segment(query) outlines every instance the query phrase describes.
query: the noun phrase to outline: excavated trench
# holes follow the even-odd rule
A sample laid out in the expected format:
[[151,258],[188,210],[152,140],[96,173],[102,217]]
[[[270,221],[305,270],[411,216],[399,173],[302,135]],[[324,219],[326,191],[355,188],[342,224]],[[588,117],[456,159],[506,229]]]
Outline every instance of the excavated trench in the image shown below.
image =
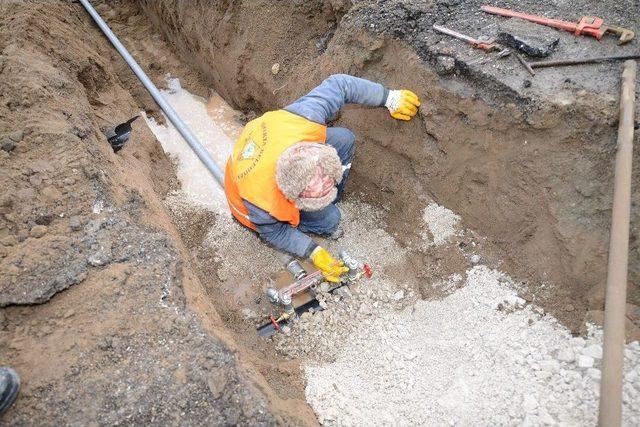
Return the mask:
[[[616,90],[599,94],[595,103],[593,93],[572,87],[557,94],[542,86],[536,94],[515,91],[507,83],[477,72],[469,61],[459,60],[455,74],[442,73],[435,64],[406,42],[363,26],[372,19],[365,7],[351,7],[349,2],[302,2],[295,5],[193,2],[187,6],[177,1],[139,1],[154,25],[187,64],[197,69],[221,98],[243,113],[234,114],[216,94],[209,99],[208,114],[223,130],[214,139],[225,145],[208,147],[222,164],[243,122],[266,111],[282,107],[333,73],[349,73],[380,82],[391,88],[410,88],[424,100],[419,116],[410,123],[393,122],[385,110],[349,106],[332,125],[350,128],[357,136],[358,148],[344,206],[347,238],[336,246],[354,252],[382,270],[379,285],[386,295],[375,294],[372,299],[382,303],[381,318],[389,307],[398,310],[449,295],[459,282],[481,258],[483,265],[501,270],[521,282],[516,288],[523,300],[547,311],[575,334],[585,334],[585,322],[601,322],[617,111]],[[310,423],[316,420],[303,401],[306,381],[299,370],[304,361],[336,361],[344,335],[358,331],[349,319],[320,321],[323,327],[343,329],[342,333],[314,335],[304,326],[297,334],[309,333],[313,338],[278,337],[272,340],[259,340],[254,332],[269,310],[262,292],[281,270],[278,253],[262,245],[256,237],[230,220],[220,193],[207,183],[200,194],[189,193],[182,176],[183,190],[165,196],[165,204],[195,262],[197,273],[225,328],[231,331],[248,370],[265,379],[266,393],[276,395],[280,409]],[[637,215],[633,215],[629,303],[639,304],[637,229]],[[439,228],[430,226],[427,209],[444,205],[443,218],[430,218],[437,223],[456,227],[444,245],[434,245]],[[345,295],[333,301],[346,318],[356,305]],[[178,157],[178,177],[188,154],[165,147],[165,151]],[[187,162],[191,175],[208,176],[192,159]],[[314,408],[324,423],[333,421],[317,400]],[[629,338],[638,339],[638,328],[629,321]],[[161,142],[162,126],[150,123]],[[208,191],[218,194],[207,201]]]
[[[265,112],[285,106],[332,74],[347,73],[418,93],[423,103],[418,116],[409,122],[394,121],[385,109],[347,106],[331,125],[348,127],[357,137],[356,157],[341,207],[345,235],[336,241],[322,241],[333,253],[343,249],[374,267],[374,278],[323,298],[329,309],[297,318],[290,333],[262,340],[255,332],[271,309],[263,294],[283,270],[280,255],[230,218],[223,193],[77,3],[7,2],[0,29],[1,116],[8,118],[0,153],[7,190],[0,203],[0,270],[10,279],[1,281],[0,338],[8,340],[0,352],[24,376],[26,388],[8,418],[10,424],[27,424],[43,416],[62,424],[104,419],[111,423],[200,423],[313,425],[428,424],[595,424],[600,374],[601,332],[590,324],[601,323],[617,120],[618,65],[606,64],[572,70],[546,70],[531,79],[513,58],[501,60],[429,31],[434,22],[474,33],[495,31],[497,19],[478,12],[479,1],[458,2],[313,0],[283,1],[132,0],[125,2],[93,2],[112,28],[222,167],[245,121]],[[633,193],[627,333],[630,341],[640,339],[640,309],[637,192]],[[640,344],[628,343],[625,353],[624,416],[630,426],[640,422]],[[621,22],[640,19],[628,16],[633,4],[557,1],[558,14],[571,15],[578,6]],[[131,141],[117,154],[108,146],[103,130],[143,109],[146,122],[136,121]],[[581,40],[559,33],[562,54],[609,53],[612,41]],[[512,3],[542,13],[542,5],[526,1]],[[640,169],[634,169],[633,186],[638,188]]]
[[[479,2],[367,1],[141,1],[95,3],[100,12],[222,167],[242,124],[263,112],[283,107],[334,73],[350,73],[395,88],[412,88],[423,100],[419,115],[408,123],[391,120],[386,110],[348,106],[331,125],[349,127],[357,137],[356,157],[341,209],[345,234],[337,241],[322,241],[333,253],[343,249],[374,267],[374,278],[324,298],[329,309],[300,317],[289,333],[262,340],[255,332],[271,309],[263,293],[282,271],[281,255],[231,219],[222,193],[78,4],[8,2],[0,31],[3,101],[0,108],[12,146],[3,136],[3,180],[10,190],[2,198],[0,269],[11,279],[2,281],[1,354],[24,375],[25,391],[9,415],[9,424],[24,424],[45,416],[64,424],[101,418],[113,423],[258,423],[351,425],[378,424],[595,424],[601,351],[599,330],[585,324],[601,322],[617,115],[617,65],[601,65],[570,77],[555,69],[529,80],[519,68],[446,39],[434,38],[430,24],[444,21],[467,30],[485,27],[492,18],[470,13]],[[640,423],[640,347],[636,341],[626,347],[625,418],[630,426]],[[632,214],[628,326],[629,340],[639,339],[637,216]],[[131,142],[115,154],[101,132],[142,109],[147,123],[136,121]],[[568,33],[560,42],[575,54],[578,45]],[[632,7],[608,9],[614,19]],[[591,50],[608,46],[591,40]]]
[[[213,88],[232,105],[250,116],[286,105],[332,73],[345,72],[378,81],[391,88],[406,87],[416,91],[424,101],[418,119],[408,123],[392,122],[383,109],[347,108],[333,125],[349,127],[357,134],[358,146],[349,192],[387,210],[385,228],[406,247],[413,247],[421,240],[422,209],[430,198],[460,214],[466,226],[481,235],[497,266],[528,284],[529,291],[524,297],[544,307],[576,333],[581,330],[587,313],[596,319],[602,308],[602,287],[604,283],[617,115],[617,87],[614,83],[608,92],[598,93],[572,87],[553,94],[554,84],[541,83],[534,92],[514,91],[507,78],[500,82],[494,75],[478,75],[471,62],[460,59],[455,74],[441,75],[426,56],[404,41],[363,25],[377,18],[384,24],[384,12],[375,17],[369,8],[345,2],[308,2],[292,4],[217,3],[197,2],[188,6],[172,1],[140,2],[144,11],[185,62],[199,69]],[[637,304],[640,299],[638,280],[637,215],[632,218],[629,302]],[[415,274],[429,281],[443,272],[430,256],[413,252],[410,263]],[[436,260],[437,264],[459,263],[454,254]],[[271,72],[274,63],[280,66],[277,75]]]
[[[351,250],[382,270],[378,285],[384,295],[374,293],[366,310],[400,310],[422,301],[438,300],[449,295],[479,260],[518,279],[517,293],[526,301],[549,312],[574,333],[585,333],[585,321],[601,322],[613,160],[615,150],[616,90],[597,95],[573,87],[554,94],[543,85],[536,94],[520,92],[499,79],[478,72],[467,59],[459,59],[454,74],[437,69],[438,46],[426,56],[401,38],[375,32],[370,10],[343,2],[262,3],[222,2],[212,5],[207,2],[139,1],[142,9],[185,64],[198,70],[209,86],[219,93],[209,99],[208,113],[219,129],[198,136],[225,145],[208,147],[221,164],[243,122],[263,112],[282,107],[333,73],[349,73],[380,82],[390,88],[410,88],[424,100],[419,116],[410,123],[394,122],[385,110],[348,106],[333,125],[348,127],[357,135],[357,152],[344,206],[347,238],[335,247]],[[165,196],[165,204],[191,254],[199,277],[218,315],[206,321],[216,329],[229,330],[246,371],[270,398],[275,411],[311,424],[316,419],[304,400],[306,382],[300,370],[305,361],[334,361],[345,344],[345,336],[358,330],[351,294],[334,302],[336,312],[350,319],[320,321],[323,327],[342,329],[341,333],[312,334],[304,325],[298,334],[314,338],[279,337],[273,340],[257,339],[255,329],[269,311],[262,292],[281,270],[279,254],[261,244],[256,237],[230,220],[220,193],[203,169],[182,148],[168,147],[163,141],[172,130],[150,121],[167,154],[176,158],[183,189]],[[638,305],[638,257],[636,215],[633,216],[629,301]],[[445,245],[433,245],[443,225],[454,227]],[[204,119],[187,105],[183,113],[197,129]],[[186,166],[191,177],[197,176],[195,187],[189,188],[179,169]],[[316,402],[322,421],[331,423],[328,413]],[[175,87],[166,96],[192,96]],[[637,338],[638,330],[629,322],[630,338]],[[186,102],[204,108],[205,99]],[[371,295],[361,290],[356,302]],[[431,222],[425,210],[435,206]],[[222,98],[242,113],[227,108]]]

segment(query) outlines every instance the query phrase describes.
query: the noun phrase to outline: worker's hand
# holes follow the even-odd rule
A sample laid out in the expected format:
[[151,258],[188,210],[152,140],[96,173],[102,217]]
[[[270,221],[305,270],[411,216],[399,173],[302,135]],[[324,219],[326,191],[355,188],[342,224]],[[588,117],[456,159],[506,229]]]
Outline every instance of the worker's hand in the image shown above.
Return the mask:
[[392,117],[399,120],[403,120],[407,121],[416,115],[420,102],[416,94],[408,90],[390,90],[385,105],[388,109]]
[[336,259],[327,251],[318,245],[311,254],[310,257],[315,267],[317,267],[323,274],[326,280],[330,282],[339,283],[341,275],[349,271],[348,267],[345,267],[343,262]]

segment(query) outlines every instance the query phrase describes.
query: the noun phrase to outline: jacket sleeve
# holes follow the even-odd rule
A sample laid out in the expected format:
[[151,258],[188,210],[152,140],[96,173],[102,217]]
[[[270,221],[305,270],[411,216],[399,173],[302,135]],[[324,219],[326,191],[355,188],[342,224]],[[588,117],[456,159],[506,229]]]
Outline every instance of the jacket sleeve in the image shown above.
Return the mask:
[[345,104],[352,103],[375,107],[384,105],[389,91],[380,84],[345,74],[336,74],[327,78],[318,86],[306,95],[284,108],[285,110],[321,124],[325,124],[335,118],[337,114]]
[[259,235],[262,239],[277,249],[290,253],[302,258],[308,258],[313,250],[318,246],[312,238],[285,222],[279,221],[267,212],[250,203],[245,200],[244,203],[248,210],[250,221],[254,224]]

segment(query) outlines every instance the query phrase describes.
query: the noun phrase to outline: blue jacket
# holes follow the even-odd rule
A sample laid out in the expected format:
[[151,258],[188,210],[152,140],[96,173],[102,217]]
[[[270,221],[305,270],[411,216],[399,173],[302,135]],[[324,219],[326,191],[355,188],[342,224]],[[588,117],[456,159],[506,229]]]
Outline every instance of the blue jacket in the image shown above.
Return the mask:
[[[383,106],[389,93],[382,85],[363,79],[338,73],[327,78],[320,85],[304,96],[284,108],[285,110],[321,124],[325,124],[334,119],[339,111],[345,104],[354,103],[369,106]],[[317,245],[310,237],[288,223],[279,221],[263,210],[248,202],[244,201],[249,213],[250,220],[255,226],[261,238],[276,248],[293,254],[300,257],[308,257]]]

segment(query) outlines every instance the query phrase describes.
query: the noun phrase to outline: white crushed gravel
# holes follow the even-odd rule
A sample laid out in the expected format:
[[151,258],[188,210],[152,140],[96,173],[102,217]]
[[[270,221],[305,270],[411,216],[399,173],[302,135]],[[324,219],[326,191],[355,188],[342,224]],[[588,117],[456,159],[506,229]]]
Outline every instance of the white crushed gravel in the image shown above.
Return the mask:
[[[371,322],[359,324],[333,362],[308,365],[305,369],[307,380],[306,396],[322,423],[328,425],[539,425],[596,425],[601,357],[601,332],[593,327],[587,339],[575,338],[554,319],[518,298],[512,281],[501,273],[482,265],[468,270],[465,286],[439,301],[420,301],[402,311],[382,310],[376,313]],[[640,425],[640,345],[636,342],[628,345],[625,352],[624,417],[625,425]]]
[[458,234],[458,225],[461,218],[450,210],[435,203],[429,203],[423,211],[423,218],[431,236],[431,240],[426,233],[422,234],[425,240],[437,246],[446,243],[454,236]]

